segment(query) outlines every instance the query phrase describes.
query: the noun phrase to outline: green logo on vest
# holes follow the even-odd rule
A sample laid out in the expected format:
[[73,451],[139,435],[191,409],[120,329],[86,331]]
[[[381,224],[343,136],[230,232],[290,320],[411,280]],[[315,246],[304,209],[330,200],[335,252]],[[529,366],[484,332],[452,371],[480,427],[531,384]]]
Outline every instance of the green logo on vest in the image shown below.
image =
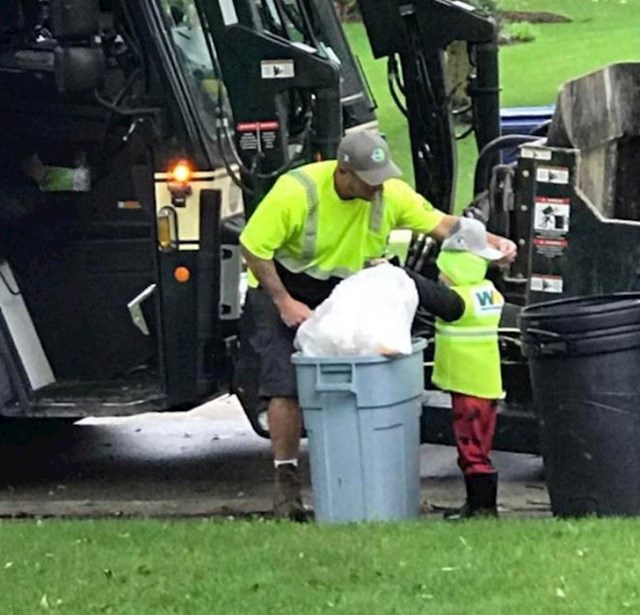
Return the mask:
[[482,291],[476,292],[476,296],[478,300],[480,307],[484,308],[493,305],[493,292],[490,290],[484,290]]
[[475,291],[473,292],[476,309],[476,313],[481,313],[485,314],[501,310],[503,303],[500,295],[495,290],[486,288]]
[[377,163],[381,163],[385,161],[385,151],[381,148],[379,147],[374,149],[371,155],[371,159],[375,162]]

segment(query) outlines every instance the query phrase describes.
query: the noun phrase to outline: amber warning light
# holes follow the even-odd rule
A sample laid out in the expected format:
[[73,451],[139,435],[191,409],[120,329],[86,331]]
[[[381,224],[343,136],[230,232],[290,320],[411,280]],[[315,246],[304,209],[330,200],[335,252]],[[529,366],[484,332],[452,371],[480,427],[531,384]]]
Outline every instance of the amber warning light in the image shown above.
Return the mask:
[[171,181],[182,184],[186,184],[190,182],[192,175],[192,170],[189,163],[185,160],[180,160],[182,161],[177,162],[170,172],[171,177]]
[[172,197],[172,204],[176,207],[185,207],[187,197],[191,195],[192,191],[189,184],[192,178],[193,171],[189,162],[185,160],[180,160],[170,168],[169,175],[169,182],[168,187]]
[[188,282],[191,276],[191,272],[188,268],[183,266],[178,266],[174,271],[174,277],[178,283],[184,283]]

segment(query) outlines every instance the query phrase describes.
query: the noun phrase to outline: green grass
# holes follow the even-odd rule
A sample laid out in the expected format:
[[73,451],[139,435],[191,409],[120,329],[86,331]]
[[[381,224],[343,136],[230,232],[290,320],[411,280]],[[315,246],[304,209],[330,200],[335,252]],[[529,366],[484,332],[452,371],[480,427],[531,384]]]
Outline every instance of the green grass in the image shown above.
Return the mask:
[[[562,0],[502,0],[500,4],[503,10],[546,11],[563,14],[572,19],[570,24],[535,24],[536,41],[501,48],[500,59],[502,91],[502,106],[524,106],[554,103],[557,92],[562,83],[613,62],[640,60],[640,0]],[[382,130],[386,133],[394,155],[409,181],[413,178],[406,123],[389,96],[386,81],[386,60],[373,60],[363,26],[349,23],[347,30],[351,44],[361,60],[379,106],[378,114]],[[464,207],[471,198],[473,172],[477,151],[470,139],[461,144],[459,155],[460,166],[457,207]]]
[[630,520],[563,522],[557,520],[478,522],[457,525],[426,521],[419,523],[325,527],[267,523],[192,521],[173,522],[120,520],[81,522],[17,522],[0,524],[0,612],[4,615],[30,615],[47,612],[71,615],[98,613],[152,615],[178,614],[277,615],[324,613],[421,614],[472,615],[581,613],[590,614],[637,612],[640,608],[640,521]]

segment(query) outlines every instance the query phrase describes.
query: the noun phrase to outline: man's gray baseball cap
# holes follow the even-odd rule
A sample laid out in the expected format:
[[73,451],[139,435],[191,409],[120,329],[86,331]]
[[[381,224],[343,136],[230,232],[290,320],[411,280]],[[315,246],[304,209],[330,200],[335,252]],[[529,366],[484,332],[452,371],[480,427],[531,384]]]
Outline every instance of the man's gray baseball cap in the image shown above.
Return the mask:
[[442,251],[465,251],[483,258],[490,261],[499,260],[504,256],[499,250],[489,247],[487,243],[485,226],[478,220],[469,218],[459,218],[448,237],[442,242]]
[[392,161],[387,143],[380,134],[370,131],[360,131],[347,134],[339,144],[337,158],[339,162],[348,165],[351,169],[362,181],[371,186],[377,186],[382,184],[387,180],[402,175],[401,171]]

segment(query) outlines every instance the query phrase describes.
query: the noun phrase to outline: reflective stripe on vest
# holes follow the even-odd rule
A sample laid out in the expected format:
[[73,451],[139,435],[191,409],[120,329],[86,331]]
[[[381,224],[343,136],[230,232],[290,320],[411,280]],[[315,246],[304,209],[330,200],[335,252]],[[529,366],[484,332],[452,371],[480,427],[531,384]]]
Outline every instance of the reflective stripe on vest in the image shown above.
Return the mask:
[[371,203],[371,208],[370,223],[369,227],[371,231],[375,232],[379,231],[383,221],[384,211],[384,201],[382,193],[378,192]]
[[493,326],[481,326],[477,327],[467,326],[458,326],[446,325],[438,321],[436,323],[436,332],[444,337],[471,338],[488,339],[497,338],[497,329]]
[[[329,272],[318,267],[310,267],[309,263],[314,259],[318,228],[318,214],[319,198],[317,186],[313,178],[302,169],[294,169],[287,174],[299,181],[305,189],[308,211],[303,231],[302,251],[300,257],[295,257],[284,251],[276,251],[275,257],[285,268],[294,273],[304,272],[314,278],[324,280],[334,277],[346,278],[353,274],[353,271],[345,268],[335,268]],[[371,212],[369,226],[370,230],[377,232],[381,227],[384,216],[384,200],[379,193],[371,204]]]
[[327,280],[333,277],[338,277],[344,279],[354,274],[354,271],[344,268],[334,268],[330,271],[315,267],[309,266],[296,257],[292,257],[281,253],[276,253],[276,260],[288,270],[292,273],[299,273],[303,272],[308,275],[318,280]]
[[[318,190],[313,178],[308,175],[303,169],[294,169],[288,173],[300,182],[305,189],[308,208],[308,214],[305,223],[303,235],[303,246],[301,256],[302,259],[310,260],[314,257],[318,226],[318,209],[319,201]],[[369,228],[372,231],[376,232],[380,230],[384,217],[384,199],[381,193],[377,193],[375,199],[370,203],[371,209]]]
[[288,174],[299,181],[305,189],[308,209],[303,235],[303,242],[301,256],[301,260],[312,260],[315,253],[315,246],[317,237],[318,219],[318,210],[319,198],[316,184],[310,176],[301,169],[295,169]]
[[460,319],[450,324],[438,318],[436,320],[436,346],[432,381],[442,389],[489,399],[495,399],[501,396],[502,390],[498,329],[501,311],[504,301],[502,296],[490,282],[473,285],[452,287],[465,301],[465,311]]

